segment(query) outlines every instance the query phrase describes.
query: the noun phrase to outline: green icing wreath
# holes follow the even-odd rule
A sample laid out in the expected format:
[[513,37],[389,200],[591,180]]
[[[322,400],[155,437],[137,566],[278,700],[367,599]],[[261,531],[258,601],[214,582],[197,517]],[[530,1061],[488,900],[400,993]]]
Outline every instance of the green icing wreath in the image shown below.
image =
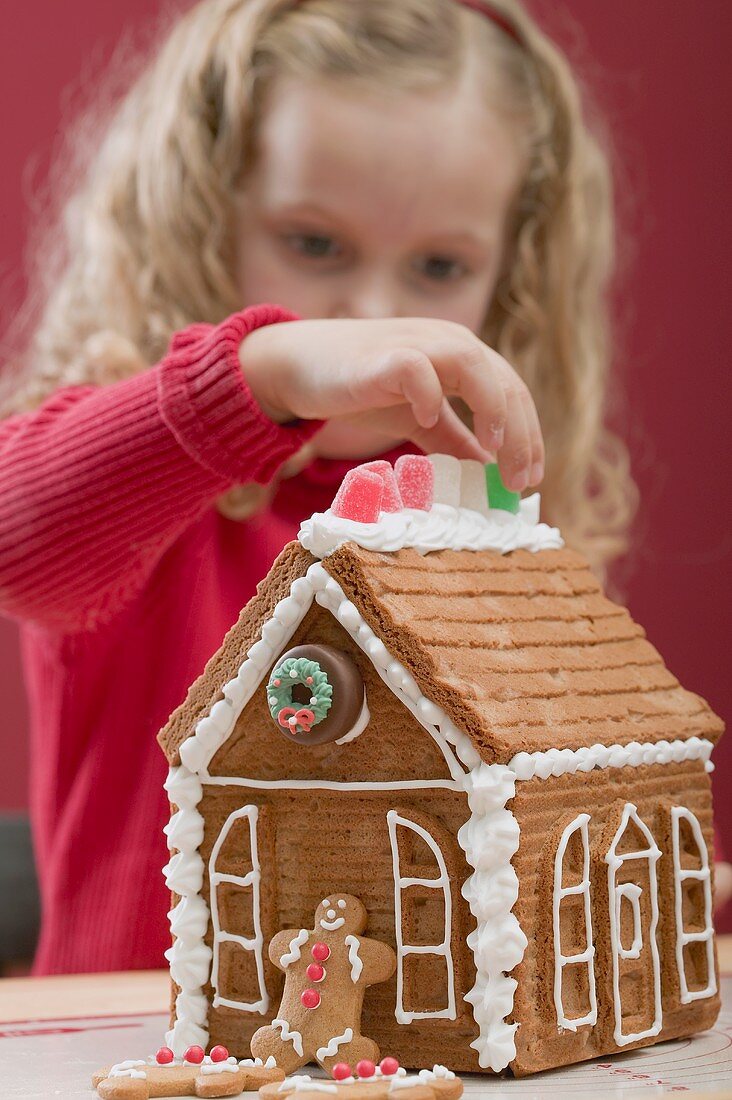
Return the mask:
[[[289,657],[273,670],[267,688],[267,699],[271,716],[277,724],[293,733],[307,732],[325,718],[331,708],[333,689],[326,674],[317,662],[304,657]],[[305,705],[293,704],[292,689],[299,684],[307,687],[311,693],[309,703]]]

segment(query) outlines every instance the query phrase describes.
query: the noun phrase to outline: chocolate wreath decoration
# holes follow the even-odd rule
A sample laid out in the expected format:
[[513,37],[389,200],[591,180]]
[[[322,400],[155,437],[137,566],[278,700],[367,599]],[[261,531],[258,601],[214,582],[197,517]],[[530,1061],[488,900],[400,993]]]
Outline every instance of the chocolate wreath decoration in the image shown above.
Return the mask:
[[346,736],[355,726],[361,714],[365,699],[364,686],[359,670],[347,654],[326,645],[304,645],[289,650],[280,657],[270,676],[266,691],[270,715],[280,731],[289,739],[299,744],[313,745],[338,740]]

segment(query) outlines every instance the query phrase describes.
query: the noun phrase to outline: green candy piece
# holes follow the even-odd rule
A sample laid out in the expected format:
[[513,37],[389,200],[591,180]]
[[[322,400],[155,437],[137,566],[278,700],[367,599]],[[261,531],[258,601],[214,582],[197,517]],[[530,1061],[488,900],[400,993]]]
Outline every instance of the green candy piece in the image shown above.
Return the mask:
[[520,493],[507,490],[502,480],[497,463],[490,463],[485,466],[489,508],[503,510],[515,514],[519,512]]

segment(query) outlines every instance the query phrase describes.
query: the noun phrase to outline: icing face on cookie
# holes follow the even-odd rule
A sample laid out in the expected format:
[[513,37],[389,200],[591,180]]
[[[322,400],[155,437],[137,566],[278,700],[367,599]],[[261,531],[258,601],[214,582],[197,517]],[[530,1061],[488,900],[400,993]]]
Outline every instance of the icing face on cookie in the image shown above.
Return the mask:
[[365,913],[361,904],[358,900],[350,895],[334,894],[323,899],[317,909],[315,915],[315,926],[328,931],[343,929],[348,932],[361,932],[365,926]]

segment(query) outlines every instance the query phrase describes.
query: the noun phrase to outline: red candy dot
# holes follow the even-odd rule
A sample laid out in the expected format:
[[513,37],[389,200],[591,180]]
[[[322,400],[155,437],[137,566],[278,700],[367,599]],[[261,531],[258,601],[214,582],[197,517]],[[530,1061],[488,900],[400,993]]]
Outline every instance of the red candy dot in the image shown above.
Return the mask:
[[327,944],[320,942],[316,942],[311,949],[311,953],[314,959],[319,962],[322,962],[328,959],[330,955],[330,949]]
[[366,1078],[374,1076],[375,1072],[375,1065],[371,1060],[363,1059],[356,1064],[356,1072],[359,1078]]
[[311,963],[306,970],[306,974],[308,979],[313,982],[320,982],[324,979],[326,972],[323,966],[318,963]]
[[222,1062],[229,1058],[229,1054],[228,1049],[222,1045],[217,1045],[212,1048],[210,1052],[210,1057],[212,1062]]
[[345,1063],[338,1063],[332,1067],[332,1077],[336,1080],[343,1080],[353,1075],[352,1073],[350,1065]]
[[174,1059],[174,1054],[171,1048],[165,1047],[161,1047],[157,1052],[155,1056],[157,1063],[162,1065],[171,1063]]
[[380,1068],[383,1075],[387,1076],[391,1076],[397,1073],[400,1067],[398,1061],[392,1057],[385,1057],[380,1063]]
[[301,993],[301,1002],[306,1009],[314,1009],[319,1006],[321,999],[320,994],[316,990],[308,988]]
[[306,679],[306,683],[309,685],[313,683],[314,681],[312,676],[308,676]]
[[273,681],[273,685],[276,687],[282,686],[281,685],[281,681],[280,679],[276,679]]
[[201,1064],[205,1056],[205,1053],[202,1047],[196,1045],[188,1047],[183,1056],[185,1062],[195,1064]]

